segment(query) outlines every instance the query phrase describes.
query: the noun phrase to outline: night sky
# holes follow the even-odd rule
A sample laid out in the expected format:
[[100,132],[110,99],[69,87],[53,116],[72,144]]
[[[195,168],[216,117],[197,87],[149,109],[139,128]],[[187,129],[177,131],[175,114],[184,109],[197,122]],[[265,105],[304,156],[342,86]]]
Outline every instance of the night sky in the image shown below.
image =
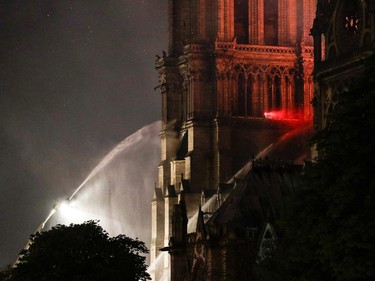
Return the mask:
[[167,37],[166,0],[32,0],[2,0],[0,4],[0,212],[0,267],[12,263],[32,232],[36,229],[52,208],[55,198],[69,196],[101,159],[113,147],[127,136],[145,125],[160,119],[160,93],[152,89],[157,85],[157,74],[154,68],[155,55],[166,49]]

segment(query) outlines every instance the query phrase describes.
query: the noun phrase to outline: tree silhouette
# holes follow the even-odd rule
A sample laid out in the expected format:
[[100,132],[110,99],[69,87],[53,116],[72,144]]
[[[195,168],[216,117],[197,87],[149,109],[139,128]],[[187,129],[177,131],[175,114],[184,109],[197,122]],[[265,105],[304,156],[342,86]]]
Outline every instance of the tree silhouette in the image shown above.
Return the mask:
[[366,61],[366,71],[349,90],[340,94],[340,100],[329,119],[327,127],[318,133],[313,140],[320,152],[320,156],[315,163],[311,163],[306,166],[303,177],[303,186],[295,195],[288,213],[279,223],[282,235],[274,256],[256,267],[259,280],[338,281],[375,281],[375,121],[375,59],[372,57]]
[[131,281],[146,280],[150,280],[149,276],[146,272],[145,257],[140,255],[148,252],[143,242],[121,235],[111,238],[109,236],[96,221],[89,221],[82,224],[60,225],[55,226],[51,230],[39,233],[31,236],[32,243],[29,249],[22,252],[22,256],[17,266],[10,271],[10,277],[6,280],[15,281],[44,281],[42,280],[54,281],[109,280],[127,280]]

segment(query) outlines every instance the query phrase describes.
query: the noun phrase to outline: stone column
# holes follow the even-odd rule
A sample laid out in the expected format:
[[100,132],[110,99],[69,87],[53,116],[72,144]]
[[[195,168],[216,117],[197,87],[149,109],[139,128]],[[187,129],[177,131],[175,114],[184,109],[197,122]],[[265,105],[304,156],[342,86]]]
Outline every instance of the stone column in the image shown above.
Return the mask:
[[231,108],[231,114],[232,116],[236,116],[237,114],[237,106],[236,108],[237,100],[237,87],[236,82],[237,82],[236,78],[232,75],[231,74],[230,83],[230,87],[229,96]]
[[164,245],[164,199],[160,188],[155,188],[154,197],[151,203],[152,217],[151,222],[152,220],[151,233],[151,239],[150,254],[151,264],[154,263],[155,269],[152,276],[153,280],[159,280],[162,276],[164,264],[163,265],[163,260],[160,260],[160,264],[155,264],[156,260],[160,253],[159,249],[161,249]]
[[244,105],[240,105],[238,106],[243,106],[244,111],[244,115],[243,116],[247,117],[248,115],[249,110],[248,107],[248,88],[250,84],[249,81],[248,76],[245,75],[244,78]]
[[252,114],[254,117],[258,117],[260,114],[260,97],[258,87],[258,78],[257,76],[253,76],[252,79]]
[[260,92],[263,98],[263,102],[264,106],[263,109],[263,113],[267,111],[269,111],[269,107],[270,107],[269,103],[268,92],[268,80],[266,74],[261,74],[260,78],[259,76],[260,81],[259,85],[260,89]]
[[287,36],[286,40],[288,41],[285,43],[289,46],[294,46],[297,41],[297,30],[298,20],[297,15],[298,5],[300,5],[303,0],[289,0],[287,4]]
[[304,118],[306,119],[310,119],[312,118],[314,113],[313,110],[313,106],[311,103],[312,99],[313,101],[314,91],[314,85],[312,77],[308,77],[307,79],[304,79]]
[[257,20],[258,26],[258,33],[257,40],[258,40],[257,44],[259,45],[263,45],[265,44],[264,39],[264,0],[258,1],[260,0],[257,0],[258,10],[257,8],[258,16]]
[[224,107],[225,115],[226,117],[230,116],[231,109],[230,92],[230,81],[227,73],[225,73],[224,78]]
[[275,77],[273,77],[269,80],[271,87],[272,98],[271,105],[271,109],[274,109],[276,105],[275,89]]
[[217,117],[221,117],[223,115],[224,109],[224,98],[223,83],[224,81],[223,76],[221,73],[217,73],[216,76],[216,102],[215,106],[216,114]]
[[263,45],[264,43],[263,33],[264,25],[264,1],[262,0],[249,0],[249,44],[254,45]]
[[194,85],[193,78],[194,77],[190,77],[189,80],[188,98],[188,118],[189,118],[193,117],[194,107],[194,102],[193,100],[194,92],[193,83]]
[[280,79],[280,84],[281,102],[281,109],[283,110],[287,110],[289,105],[288,102],[289,102],[288,98],[289,94],[287,86],[286,79],[284,75],[281,75],[279,79]]
[[287,46],[288,44],[288,16],[289,18],[288,11],[288,1],[286,0],[279,0],[278,3],[279,4],[278,9],[278,44],[282,46]]
[[264,96],[262,92],[260,90],[261,77],[259,75],[255,75],[254,78],[254,82],[255,92],[257,93],[258,97],[259,104],[258,107],[258,117],[263,117],[264,109]]
[[225,41],[229,42],[233,40],[234,34],[234,5],[233,0],[219,0],[217,5],[218,9],[218,37],[219,41]]
[[296,99],[295,95],[296,91],[296,83],[294,77],[289,77],[288,81],[289,93],[289,100],[290,100],[289,104],[289,108],[292,113],[294,113],[296,108],[295,107],[296,103]]

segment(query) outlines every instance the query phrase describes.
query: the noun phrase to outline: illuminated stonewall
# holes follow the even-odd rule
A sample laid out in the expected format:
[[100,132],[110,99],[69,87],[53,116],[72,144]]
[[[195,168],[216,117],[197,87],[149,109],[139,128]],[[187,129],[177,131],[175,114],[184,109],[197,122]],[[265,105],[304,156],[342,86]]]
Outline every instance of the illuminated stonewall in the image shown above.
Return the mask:
[[[235,269],[230,267],[231,254],[225,255],[221,261],[208,258],[216,253],[207,248],[202,252],[189,251],[196,246],[186,247],[187,240],[194,244],[198,237],[197,220],[204,224],[221,204],[227,204],[225,198],[231,194],[235,185],[234,174],[243,167],[243,178],[249,172],[246,168],[253,156],[262,151],[269,152],[267,148],[289,132],[312,119],[313,80],[311,75],[313,70],[313,40],[309,35],[315,15],[316,0],[220,0],[214,1],[168,0],[169,38],[168,50],[157,57],[156,64],[162,101],[161,158],[159,168],[159,177],[152,204],[152,229],[151,258],[154,280],[235,280]],[[302,140],[283,150],[283,158],[301,161],[308,156],[301,147]],[[199,206],[215,200],[211,209],[204,211],[206,216],[203,221],[198,217]],[[198,279],[193,278],[194,267],[199,269]],[[231,249],[223,245],[222,253],[229,253]],[[161,248],[170,253],[159,257]],[[259,229],[256,235],[261,235],[264,229]],[[175,247],[179,242],[182,252]],[[266,229],[272,232],[272,225]]]

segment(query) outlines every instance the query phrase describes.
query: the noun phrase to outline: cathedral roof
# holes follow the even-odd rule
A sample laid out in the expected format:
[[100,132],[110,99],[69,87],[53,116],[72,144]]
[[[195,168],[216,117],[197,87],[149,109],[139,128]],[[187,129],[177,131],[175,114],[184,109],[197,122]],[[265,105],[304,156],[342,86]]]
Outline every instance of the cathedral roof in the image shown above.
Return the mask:
[[[211,215],[215,212],[221,203],[221,202],[225,200],[233,190],[235,184],[219,184],[218,190],[203,190],[203,194],[206,196],[204,204],[202,204],[201,209],[205,223],[209,219]],[[199,212],[197,212],[189,219],[188,226],[188,233],[192,233],[196,231],[199,216]]]
[[[201,204],[205,222],[212,227],[227,224],[239,224],[250,228],[252,224],[261,227],[269,219],[273,220],[278,217],[279,213],[283,208],[285,202],[294,189],[300,185],[299,175],[304,160],[310,160],[306,152],[310,150],[307,144],[313,134],[313,129],[310,122],[298,124],[295,129],[283,135],[281,139],[265,148],[246,164],[225,184],[219,184],[220,193],[212,194],[212,192],[205,193],[205,204]],[[196,231],[198,213],[189,219],[188,228],[188,234]],[[290,159],[290,161],[270,160],[271,159]],[[295,165],[291,162],[299,164]]]
[[237,180],[235,187],[229,196],[209,219],[206,224],[210,230],[215,233],[217,229],[223,226],[235,229],[257,228],[259,229],[263,228],[265,223],[276,220],[280,215],[284,208],[288,198],[300,184],[300,178],[301,166],[291,164],[280,161],[263,160],[259,160],[254,163],[252,168],[243,180]]

